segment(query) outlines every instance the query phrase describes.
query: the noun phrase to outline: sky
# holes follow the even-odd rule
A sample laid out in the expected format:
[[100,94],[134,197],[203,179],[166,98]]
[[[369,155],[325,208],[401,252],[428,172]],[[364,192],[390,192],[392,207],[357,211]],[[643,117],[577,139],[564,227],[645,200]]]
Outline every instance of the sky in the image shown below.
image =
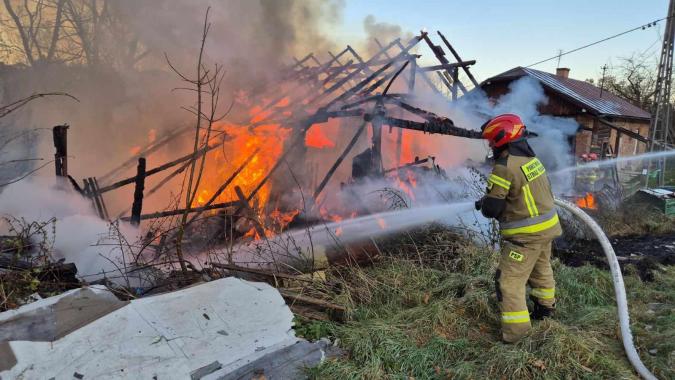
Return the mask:
[[[438,44],[442,44],[436,33],[438,29],[447,37],[464,60],[476,59],[477,63],[471,70],[479,81],[518,66],[526,66],[557,54],[560,49],[566,51],[659,19],[667,14],[668,0],[570,0],[563,1],[543,0],[476,0],[472,1],[446,0],[346,0],[343,18],[334,32],[336,39],[345,44],[364,37],[363,22],[368,15],[373,15],[377,22],[400,25],[403,30],[418,34],[424,27]],[[621,62],[620,58],[640,54],[654,61],[658,61],[662,32],[667,21],[663,20],[654,27],[636,31],[601,44],[561,57],[560,66],[571,68],[570,77],[582,80],[601,77],[602,65],[617,67]],[[558,64],[556,59],[533,67],[540,70],[554,72]],[[428,56],[432,54],[426,47],[420,52]]]

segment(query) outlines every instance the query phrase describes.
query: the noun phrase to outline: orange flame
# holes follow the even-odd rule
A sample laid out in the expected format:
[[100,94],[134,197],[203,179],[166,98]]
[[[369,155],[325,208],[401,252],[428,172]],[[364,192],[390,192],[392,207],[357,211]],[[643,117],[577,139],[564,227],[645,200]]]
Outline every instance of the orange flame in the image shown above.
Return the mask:
[[325,148],[330,148],[335,147],[335,143],[328,138],[322,129],[320,125],[314,125],[307,131],[305,139],[305,145],[309,147],[318,148],[320,149]]
[[585,196],[577,198],[575,203],[578,206],[585,209],[593,209],[593,210],[597,209],[597,204],[595,198],[593,194],[589,192]]

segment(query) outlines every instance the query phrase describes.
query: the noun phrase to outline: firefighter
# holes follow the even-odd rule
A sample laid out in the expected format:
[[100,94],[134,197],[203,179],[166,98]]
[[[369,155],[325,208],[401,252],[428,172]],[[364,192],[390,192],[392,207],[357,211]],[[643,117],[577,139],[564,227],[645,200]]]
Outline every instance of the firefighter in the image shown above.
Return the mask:
[[[482,136],[489,141],[495,163],[492,173],[488,179],[487,194],[475,204],[485,217],[498,219],[502,238],[500,261],[495,276],[495,286],[501,313],[502,339],[510,344],[516,342],[529,332],[531,326],[530,319],[541,319],[552,316],[555,309],[555,283],[550,261],[552,245],[552,240],[562,234],[551,188],[545,169],[526,140],[526,128],[518,115],[504,114],[491,119],[482,126]],[[531,289],[530,295],[534,303],[533,311],[528,311],[526,296],[528,283]]]
[[597,183],[599,179],[599,169],[597,166],[593,165],[589,167],[587,165],[597,161],[597,154],[593,153],[585,154],[585,153],[581,155],[581,159],[576,165],[585,167],[577,170],[576,183],[577,190],[586,193],[591,192],[595,192]]

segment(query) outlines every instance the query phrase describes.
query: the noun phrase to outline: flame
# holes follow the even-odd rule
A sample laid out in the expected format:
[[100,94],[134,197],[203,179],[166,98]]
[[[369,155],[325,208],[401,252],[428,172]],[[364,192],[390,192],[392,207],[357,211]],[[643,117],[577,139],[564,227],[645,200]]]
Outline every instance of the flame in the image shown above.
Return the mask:
[[382,218],[377,218],[377,222],[379,226],[382,230],[386,229],[387,225],[385,220]]
[[320,149],[325,148],[330,148],[335,147],[335,143],[328,138],[324,132],[320,125],[313,125],[307,132],[305,139],[305,145],[309,147],[318,148]]
[[129,152],[130,152],[131,155],[135,155],[139,154],[142,148],[140,147],[142,146],[135,146],[131,148]]
[[338,227],[335,231],[335,235],[338,237],[340,237],[343,233],[343,229],[342,227]]
[[593,209],[593,210],[597,209],[597,204],[595,198],[593,194],[589,192],[590,193],[586,193],[586,195],[582,197],[578,197],[575,202],[577,206],[578,206],[585,209]]

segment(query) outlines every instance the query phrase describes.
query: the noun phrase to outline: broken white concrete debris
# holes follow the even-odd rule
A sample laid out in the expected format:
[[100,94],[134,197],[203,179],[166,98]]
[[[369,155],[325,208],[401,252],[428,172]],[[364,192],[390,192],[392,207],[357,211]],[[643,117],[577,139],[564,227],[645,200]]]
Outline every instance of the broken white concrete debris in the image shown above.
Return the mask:
[[[126,378],[160,379],[193,378],[220,378],[241,368],[248,372],[251,364],[277,351],[288,353],[288,348],[299,341],[292,328],[293,315],[276,289],[267,284],[250,282],[234,278],[225,278],[174,292],[126,302],[118,301],[103,287],[93,287],[75,290],[55,297],[48,298],[0,315],[0,323],[5,338],[0,347],[0,378],[44,379],[81,377],[85,379]],[[15,326],[24,326],[16,332],[4,333]],[[312,357],[324,357],[311,349]]]

